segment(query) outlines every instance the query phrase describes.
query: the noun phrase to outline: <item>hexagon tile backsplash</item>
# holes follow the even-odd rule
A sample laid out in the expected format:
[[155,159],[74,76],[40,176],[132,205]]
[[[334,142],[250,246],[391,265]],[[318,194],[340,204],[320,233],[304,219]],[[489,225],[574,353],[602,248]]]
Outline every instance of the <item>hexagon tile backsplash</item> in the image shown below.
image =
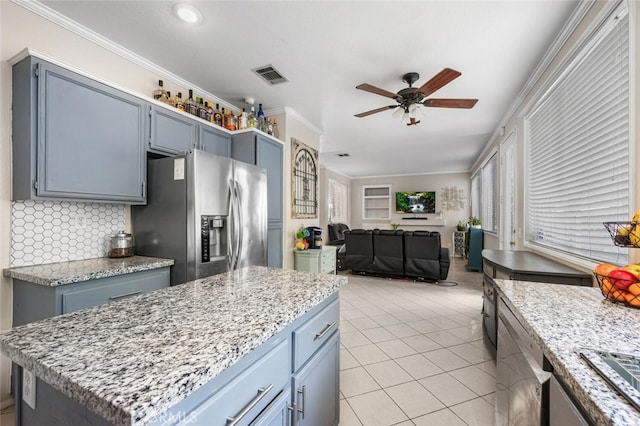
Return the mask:
[[55,201],[27,201],[12,201],[11,266],[13,267],[105,257],[109,251],[110,237],[119,231],[125,229],[125,205]]

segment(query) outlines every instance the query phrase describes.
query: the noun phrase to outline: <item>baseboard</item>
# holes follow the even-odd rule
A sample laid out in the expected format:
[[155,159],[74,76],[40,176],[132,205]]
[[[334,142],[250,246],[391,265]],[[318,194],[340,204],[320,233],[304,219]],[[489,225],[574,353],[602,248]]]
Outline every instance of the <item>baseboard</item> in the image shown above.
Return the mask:
[[4,409],[13,405],[14,405],[14,401],[15,402],[13,398],[8,398],[8,399],[1,401],[0,402],[0,410],[4,410]]

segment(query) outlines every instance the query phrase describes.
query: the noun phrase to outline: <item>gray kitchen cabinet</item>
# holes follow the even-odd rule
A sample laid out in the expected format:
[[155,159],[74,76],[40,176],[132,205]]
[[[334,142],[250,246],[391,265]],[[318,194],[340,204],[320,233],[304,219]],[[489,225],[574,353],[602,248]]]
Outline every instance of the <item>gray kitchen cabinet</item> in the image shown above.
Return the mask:
[[199,130],[198,135],[198,145],[199,149],[221,156],[229,158],[231,155],[231,135],[209,125],[199,124],[198,126]]
[[62,285],[53,286],[38,284],[13,278],[13,327],[47,318],[106,303],[163,288],[169,287],[169,266],[157,269],[135,272],[127,274]]
[[149,149],[150,151],[163,154],[176,155],[190,150],[197,147],[197,131],[198,124],[195,119],[191,119],[176,111],[156,105],[152,105],[149,112],[150,118],[150,126]]
[[291,396],[290,391],[286,388],[277,399],[273,401],[270,405],[251,425],[270,426],[290,426],[289,417],[290,419],[290,400]]
[[15,64],[12,70],[12,112],[13,200],[71,199],[87,201],[143,203],[145,199],[146,159],[144,143],[146,136],[145,102],[140,99],[31,55]]
[[256,131],[237,133],[232,136],[232,158],[264,168],[267,173],[268,225],[267,256],[267,266],[282,267],[283,255],[282,237],[283,233],[283,184],[284,180],[283,173],[284,147],[281,143]]

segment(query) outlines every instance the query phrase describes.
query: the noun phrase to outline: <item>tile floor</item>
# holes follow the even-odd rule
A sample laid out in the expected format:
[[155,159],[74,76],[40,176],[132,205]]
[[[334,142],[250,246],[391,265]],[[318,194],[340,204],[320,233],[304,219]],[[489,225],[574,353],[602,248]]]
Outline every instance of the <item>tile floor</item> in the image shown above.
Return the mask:
[[448,281],[458,282],[458,286],[449,286],[349,275],[349,283],[341,289],[341,421],[340,426],[470,425],[485,426],[494,425],[495,358],[483,344],[481,318],[482,294],[482,274],[473,272],[466,272],[461,259],[453,259]]

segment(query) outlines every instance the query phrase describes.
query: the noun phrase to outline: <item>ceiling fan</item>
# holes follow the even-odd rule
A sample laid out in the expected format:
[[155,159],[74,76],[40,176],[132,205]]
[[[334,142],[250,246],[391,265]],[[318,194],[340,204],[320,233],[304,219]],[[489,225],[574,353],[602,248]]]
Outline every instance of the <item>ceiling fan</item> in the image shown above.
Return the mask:
[[419,79],[419,74],[415,72],[405,73],[401,79],[410,86],[395,93],[376,87],[366,83],[360,84],[355,88],[393,99],[398,103],[395,105],[391,105],[360,113],[354,116],[360,118],[390,109],[396,108],[393,114],[394,117],[401,118],[405,121],[408,120],[407,126],[415,125],[421,122],[415,118],[421,113],[419,109],[421,105],[427,107],[452,108],[463,108],[468,109],[473,107],[477,103],[478,99],[465,99],[425,98],[460,76],[460,72],[449,68],[445,68],[420,87],[415,89],[412,85]]

